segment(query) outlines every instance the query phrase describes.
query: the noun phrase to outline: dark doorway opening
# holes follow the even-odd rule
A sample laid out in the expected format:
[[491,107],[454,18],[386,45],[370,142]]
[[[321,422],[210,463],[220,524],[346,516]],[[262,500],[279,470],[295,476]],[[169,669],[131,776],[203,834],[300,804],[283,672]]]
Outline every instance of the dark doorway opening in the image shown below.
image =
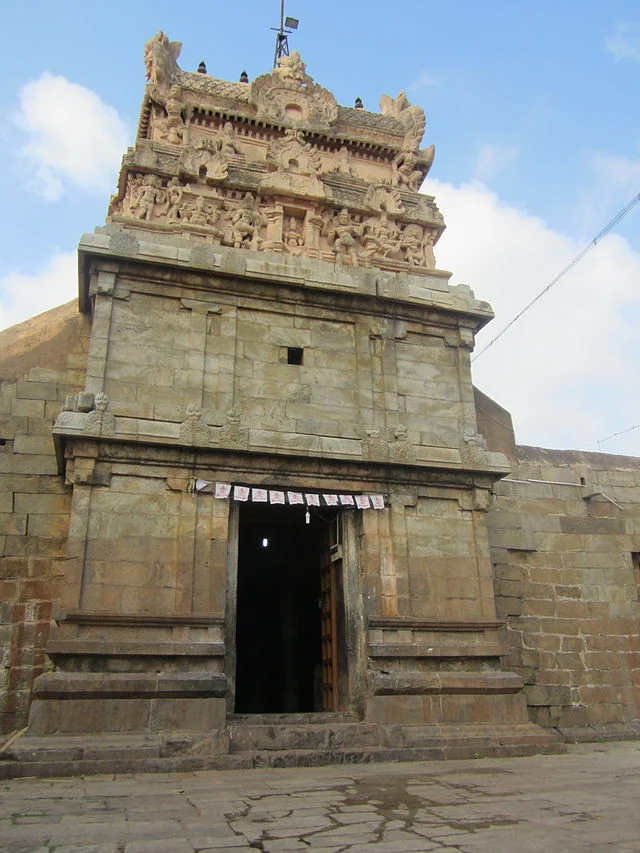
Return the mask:
[[[268,504],[247,503],[241,505],[239,519],[236,636],[236,680],[235,713],[293,713],[328,710],[323,682],[326,678],[327,643],[326,638],[326,596],[322,590],[324,568],[330,560],[331,548],[337,532],[337,513],[329,508],[311,508],[307,524],[305,506],[275,506]],[[335,613],[338,603],[335,594],[331,604],[334,614],[333,625],[337,624]],[[337,637],[333,636],[333,649],[337,644]]]

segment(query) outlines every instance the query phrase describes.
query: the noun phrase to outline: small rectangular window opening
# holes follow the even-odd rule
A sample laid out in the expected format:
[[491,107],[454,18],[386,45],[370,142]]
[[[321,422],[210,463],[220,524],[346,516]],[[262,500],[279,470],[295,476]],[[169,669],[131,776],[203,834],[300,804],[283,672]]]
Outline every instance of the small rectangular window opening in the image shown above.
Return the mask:
[[632,552],[632,561],[634,570],[636,586],[636,597],[639,602],[640,600],[640,552]]
[[303,361],[303,348],[297,347],[287,347],[287,363],[295,365],[302,365]]

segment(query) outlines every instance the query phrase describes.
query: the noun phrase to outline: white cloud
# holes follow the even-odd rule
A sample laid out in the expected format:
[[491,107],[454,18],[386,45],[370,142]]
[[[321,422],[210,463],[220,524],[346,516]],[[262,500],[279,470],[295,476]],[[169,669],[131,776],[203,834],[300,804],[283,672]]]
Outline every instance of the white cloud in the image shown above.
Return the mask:
[[425,70],[424,70],[407,86],[407,91],[417,91],[436,86],[439,83],[435,77]]
[[481,147],[476,160],[474,171],[475,177],[479,180],[485,181],[493,177],[513,163],[519,157],[519,149],[513,146],[504,146],[486,145]]
[[69,301],[77,294],[77,258],[75,253],[66,253],[53,256],[45,268],[32,276],[21,273],[11,273],[0,279],[0,330],[8,327]]
[[[553,447],[598,450],[597,441],[640,422],[640,404],[635,393],[640,347],[637,331],[640,314],[640,255],[615,234],[604,239],[490,349],[473,363],[474,383],[512,413],[518,442]],[[483,185],[453,186],[428,180],[425,190],[434,194],[449,226],[435,250],[440,268],[453,270],[452,283],[463,282],[471,286],[478,298],[490,301],[498,318],[479,334],[476,353],[492,338],[578,254],[583,245],[551,229],[542,221],[503,203]],[[602,445],[606,452],[640,454],[640,431],[634,431]]]
[[618,25],[615,34],[606,39],[605,44],[607,51],[611,53],[617,60],[628,59],[635,61],[640,61],[640,24],[632,23],[623,23]]
[[113,186],[120,159],[126,148],[128,134],[126,126],[114,108],[104,103],[96,93],[82,86],[46,72],[37,79],[25,85],[20,92],[20,108],[13,121],[27,133],[27,140],[20,151],[32,169],[31,188],[49,201],[55,200],[63,194],[65,182],[71,182],[87,190],[103,191]]

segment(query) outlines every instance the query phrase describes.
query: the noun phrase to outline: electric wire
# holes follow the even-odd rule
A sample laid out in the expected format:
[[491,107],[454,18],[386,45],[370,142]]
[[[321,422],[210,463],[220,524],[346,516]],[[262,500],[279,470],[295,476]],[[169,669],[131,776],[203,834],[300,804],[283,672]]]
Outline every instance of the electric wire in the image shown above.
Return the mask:
[[598,447],[601,448],[601,445],[606,442],[613,438],[627,433],[640,428],[640,423],[624,430],[614,433],[606,438],[597,441]]
[[551,282],[530,301],[509,323],[472,358],[471,363],[476,360],[499,340],[517,321],[575,266],[583,259],[585,255],[613,230],[636,205],[640,200],[640,194],[638,192],[626,206],[622,208],[604,228],[569,262]]

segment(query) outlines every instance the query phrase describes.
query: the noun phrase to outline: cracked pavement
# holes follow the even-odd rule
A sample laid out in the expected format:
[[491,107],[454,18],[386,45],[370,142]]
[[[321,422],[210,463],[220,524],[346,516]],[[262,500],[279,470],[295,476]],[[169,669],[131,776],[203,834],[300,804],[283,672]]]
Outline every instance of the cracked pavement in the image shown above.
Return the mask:
[[57,779],[17,779],[0,782],[0,850],[10,853],[192,853],[317,851],[321,853],[360,853],[374,847],[377,853],[433,851],[440,853],[615,853],[640,853],[640,741],[570,746],[567,754],[524,758],[256,770],[100,776]]

